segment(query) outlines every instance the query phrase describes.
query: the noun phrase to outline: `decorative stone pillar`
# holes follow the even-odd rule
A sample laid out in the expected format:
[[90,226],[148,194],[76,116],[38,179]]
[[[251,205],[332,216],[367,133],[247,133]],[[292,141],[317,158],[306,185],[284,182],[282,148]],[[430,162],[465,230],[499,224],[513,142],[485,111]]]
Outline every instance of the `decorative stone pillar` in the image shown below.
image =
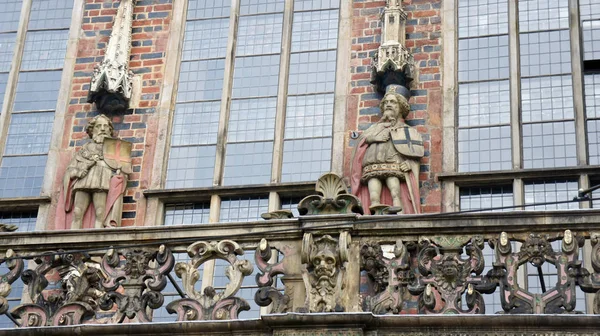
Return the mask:
[[90,89],[88,95],[88,102],[92,103],[96,103],[97,108],[102,112],[108,114],[120,113],[126,110],[129,106],[129,102],[132,92],[132,79],[133,75],[129,68],[129,62],[131,43],[131,35],[133,15],[133,10],[137,0],[122,0],[119,6],[110,38],[108,43],[103,61],[94,67],[94,72],[91,79]]

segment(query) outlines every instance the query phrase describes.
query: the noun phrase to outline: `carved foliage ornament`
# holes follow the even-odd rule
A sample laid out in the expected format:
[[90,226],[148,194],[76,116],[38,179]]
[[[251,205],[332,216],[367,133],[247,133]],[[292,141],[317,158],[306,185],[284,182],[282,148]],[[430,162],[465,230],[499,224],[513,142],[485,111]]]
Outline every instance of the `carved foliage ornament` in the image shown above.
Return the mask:
[[316,191],[319,195],[313,195],[303,198],[298,205],[300,215],[314,215],[337,214],[347,214],[356,213],[363,214],[363,209],[357,197],[349,193],[347,186],[339,175],[332,173],[326,173],[319,178],[316,184]]
[[343,299],[343,293],[345,288],[346,274],[346,264],[348,261],[348,247],[351,239],[348,232],[341,232],[338,242],[329,235],[325,235],[318,239],[314,240],[311,233],[305,233],[303,238],[302,247],[301,258],[304,265],[302,273],[307,293],[307,298],[305,304],[309,312],[341,312],[346,310]]
[[148,308],[155,309],[161,307],[164,301],[163,293],[159,292],[166,287],[167,281],[166,275],[171,271],[174,265],[174,258],[170,250],[162,245],[156,250],[146,248],[128,249],[118,252],[111,248],[102,259],[102,270],[108,275],[108,279],[101,284],[107,292],[101,299],[100,308],[110,310],[116,303],[117,311],[113,318],[113,323],[122,323],[126,317],[133,321],[144,322],[150,322],[151,318],[148,314]]
[[[33,259],[39,265],[33,270],[26,270],[22,276],[23,282],[27,285],[29,297],[32,303],[19,305],[11,312],[14,317],[21,320],[21,327],[28,327],[51,326],[80,324],[93,318],[100,298],[104,293],[100,285],[103,277],[98,264],[91,261],[90,256],[84,253],[63,254],[59,253]],[[55,270],[61,278],[61,287],[56,290],[46,290],[48,283],[46,275]]]
[[[244,277],[250,275],[253,270],[252,264],[246,260],[238,260],[237,257],[244,254],[243,250],[236,242],[229,240],[223,240],[218,242],[214,241],[210,242],[203,241],[194,243],[188,247],[187,251],[192,260],[186,263],[182,262],[177,263],[175,269],[177,276],[181,278],[187,298],[174,301],[167,305],[167,311],[171,314],[177,314],[177,321],[203,320],[214,320],[237,319],[240,311],[249,310],[250,306],[245,300],[234,296],[239,291]],[[196,284],[199,280],[198,268],[207,261],[216,259],[225,260],[230,264],[226,269],[226,275],[230,281],[222,291],[217,291],[211,286],[206,287],[202,293],[195,290]]]

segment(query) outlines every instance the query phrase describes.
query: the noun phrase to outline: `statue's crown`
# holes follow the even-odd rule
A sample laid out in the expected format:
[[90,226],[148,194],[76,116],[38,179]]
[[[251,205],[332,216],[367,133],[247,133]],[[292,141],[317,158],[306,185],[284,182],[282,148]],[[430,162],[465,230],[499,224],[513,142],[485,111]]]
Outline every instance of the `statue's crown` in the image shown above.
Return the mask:
[[386,93],[393,92],[401,95],[405,97],[407,101],[408,101],[411,95],[410,90],[405,87],[405,86],[395,84],[391,84],[386,87]]

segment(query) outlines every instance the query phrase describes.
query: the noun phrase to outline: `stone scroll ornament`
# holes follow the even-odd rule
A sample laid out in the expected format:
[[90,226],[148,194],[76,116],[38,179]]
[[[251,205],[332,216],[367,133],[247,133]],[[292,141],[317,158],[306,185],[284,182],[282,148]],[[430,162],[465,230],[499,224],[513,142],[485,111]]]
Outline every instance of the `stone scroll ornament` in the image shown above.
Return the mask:
[[302,276],[305,285],[307,298],[306,299],[305,305],[310,313],[323,312],[341,312],[346,311],[343,297],[346,286],[346,265],[348,261],[348,250],[351,238],[348,232],[342,232],[337,240],[333,239],[330,235],[325,235],[313,241],[312,233],[305,233],[302,242],[301,260],[303,264]]
[[[583,236],[579,236],[569,230],[565,230],[561,243],[560,251],[554,251],[548,237],[535,233],[529,234],[518,253],[513,251],[513,247],[505,232],[501,233],[499,239],[494,242],[496,253],[496,261],[494,265],[494,277],[498,279],[502,307],[505,313],[514,314],[552,314],[573,312],[576,304],[576,288],[578,277],[583,284],[582,289],[592,291],[586,284],[592,285],[588,272],[581,269],[578,257],[579,248],[584,244]],[[517,272],[519,267],[529,262],[533,267],[541,267],[545,262],[556,266],[557,280],[556,284],[547,284],[548,288],[541,294],[532,293],[518,284],[517,279]]]
[[[425,314],[485,314],[485,305],[482,295],[477,289],[478,282],[485,282],[478,277],[485,267],[482,251],[484,241],[481,237],[475,237],[469,240],[464,249],[469,258],[462,258],[464,242],[460,240],[448,241],[436,241],[436,237],[431,237],[435,244],[428,240],[421,242],[417,261],[420,275],[408,288],[411,294],[418,295],[419,312]],[[466,299],[466,309],[464,309],[462,299],[463,293]],[[494,284],[491,288],[483,287],[492,293],[496,286]]]
[[13,250],[9,249],[1,259],[0,257],[0,262],[2,265],[3,270],[6,270],[6,273],[0,273],[0,315],[6,314],[9,309],[9,305],[6,299],[11,292],[11,284],[15,282],[21,275],[24,268],[24,262],[21,258],[16,258],[16,255]]
[[104,310],[111,310],[116,303],[117,309],[110,323],[123,323],[127,317],[131,322],[148,322],[153,321],[147,309],[159,309],[165,300],[161,291],[167,286],[167,275],[174,267],[174,256],[166,246],[162,245],[156,250],[145,248],[126,249],[118,252],[111,248],[103,258],[101,263],[102,269],[108,278],[101,283],[106,292],[100,300],[100,307]]
[[[83,253],[63,254],[59,251],[46,256],[33,259],[38,265],[35,269],[23,271],[22,280],[27,286],[29,298],[32,303],[18,305],[11,313],[13,317],[20,321],[20,327],[27,327],[72,325],[85,323],[92,320],[99,305],[99,299],[105,294],[100,284],[104,278],[99,265],[91,260],[88,254]],[[51,276],[55,271],[61,279],[61,287],[54,289],[48,289],[48,281],[47,276]]]
[[284,313],[288,311],[288,304],[290,300],[289,296],[280,292],[277,288],[273,287],[274,282],[277,275],[285,274],[286,271],[284,265],[283,260],[273,263],[269,262],[273,256],[272,249],[266,239],[263,238],[260,242],[255,252],[255,261],[256,265],[261,272],[256,275],[256,282],[259,288],[259,289],[255,294],[255,301],[259,306],[264,307],[271,305],[271,313]]
[[404,301],[404,297],[407,292],[407,286],[414,281],[415,275],[410,266],[410,256],[409,249],[413,249],[416,247],[414,243],[405,243],[398,239],[394,247],[393,258],[386,258],[381,247],[378,243],[367,243],[362,246],[360,252],[361,271],[365,271],[367,276],[368,292],[363,299],[363,311],[370,312],[377,314],[399,314],[403,308]]
[[132,143],[114,137],[114,127],[109,117],[101,114],[91,119],[88,123],[86,130],[91,140],[87,143],[73,156],[66,169],[57,207],[56,229],[70,229],[119,227],[121,223],[123,199],[127,184],[128,176],[132,171]]
[[363,210],[360,201],[353,195],[349,193],[347,186],[339,175],[330,172],[322,175],[317,181],[315,188],[317,194],[308,196],[301,200],[298,205],[299,215],[315,215],[338,214],[347,214],[356,213],[363,214]]
[[585,293],[594,293],[593,308],[593,314],[600,314],[600,232],[592,232],[590,236],[591,236],[592,251],[591,256],[591,262],[594,272],[590,273],[587,269],[581,267],[581,262],[579,261],[571,265],[570,271],[570,275],[575,276],[580,287]]
[[[176,275],[182,279],[185,294],[188,297],[171,302],[166,308],[170,314],[177,314],[177,321],[210,320],[218,320],[237,319],[240,311],[249,310],[251,306],[243,299],[235,296],[242,284],[244,277],[250,275],[253,270],[252,264],[246,260],[238,260],[238,256],[244,255],[243,249],[235,242],[230,240],[208,242],[204,241],[194,243],[187,248],[188,255],[193,259],[188,262],[178,262],[175,268]],[[199,278],[198,268],[208,261],[217,259],[226,261],[230,264],[226,269],[226,275],[230,281],[222,291],[217,291],[211,286],[206,286],[202,292],[198,292],[195,288]]]
[[88,94],[88,102],[95,103],[99,111],[103,113],[110,114],[121,113],[128,109],[132,93],[132,82],[133,74],[129,69],[129,60],[131,44],[131,38],[133,15],[133,11],[137,0],[121,0],[118,8],[110,38],[108,43],[103,61],[99,64],[95,66],[93,74],[91,78],[90,88]]

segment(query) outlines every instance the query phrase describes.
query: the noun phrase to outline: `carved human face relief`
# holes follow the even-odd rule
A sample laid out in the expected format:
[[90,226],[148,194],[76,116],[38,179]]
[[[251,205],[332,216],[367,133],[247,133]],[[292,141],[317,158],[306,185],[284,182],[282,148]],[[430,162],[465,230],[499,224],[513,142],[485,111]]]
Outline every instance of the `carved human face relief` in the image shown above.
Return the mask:
[[104,142],[104,138],[111,137],[111,130],[109,122],[106,118],[98,118],[96,121],[92,132],[94,141],[98,143]]
[[314,274],[319,278],[327,278],[332,277],[335,273],[336,265],[336,261],[335,257],[331,251],[326,250],[316,255],[312,258],[313,262],[313,265],[315,269]]
[[383,119],[388,120],[396,120],[398,117],[400,110],[400,105],[397,98],[392,94],[386,94],[388,95],[384,96],[382,104],[383,104]]

